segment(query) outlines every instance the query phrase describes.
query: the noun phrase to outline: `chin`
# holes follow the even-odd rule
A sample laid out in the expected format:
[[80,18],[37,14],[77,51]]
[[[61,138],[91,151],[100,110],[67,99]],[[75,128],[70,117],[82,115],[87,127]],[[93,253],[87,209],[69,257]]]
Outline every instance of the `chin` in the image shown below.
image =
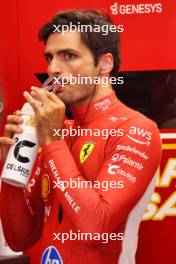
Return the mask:
[[89,97],[88,94],[85,94],[81,93],[83,94],[77,93],[77,94],[70,91],[64,91],[63,89],[63,91],[56,93],[57,97],[64,102],[64,104],[68,105],[72,105],[80,103],[85,100],[85,99]]
[[69,97],[71,96],[67,96],[62,92],[58,93],[56,93],[56,96],[63,102],[64,102],[65,105],[71,105],[75,103],[73,100],[74,99]]

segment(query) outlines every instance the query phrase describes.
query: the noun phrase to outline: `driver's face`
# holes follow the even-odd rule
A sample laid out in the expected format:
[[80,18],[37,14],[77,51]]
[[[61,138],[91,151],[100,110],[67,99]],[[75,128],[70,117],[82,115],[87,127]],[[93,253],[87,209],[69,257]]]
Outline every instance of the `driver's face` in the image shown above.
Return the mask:
[[[61,33],[54,33],[50,35],[46,43],[45,52],[45,56],[47,60],[48,64],[48,72],[49,76],[59,76],[63,77],[76,76],[74,77],[83,76],[96,77],[98,74],[98,67],[95,67],[94,60],[93,56],[91,52],[81,40],[81,35],[77,32],[67,32],[62,35]],[[69,84],[69,83],[57,91],[57,95],[63,102],[70,105],[75,104],[79,104],[87,101],[91,96],[93,92],[94,86],[93,84]]]

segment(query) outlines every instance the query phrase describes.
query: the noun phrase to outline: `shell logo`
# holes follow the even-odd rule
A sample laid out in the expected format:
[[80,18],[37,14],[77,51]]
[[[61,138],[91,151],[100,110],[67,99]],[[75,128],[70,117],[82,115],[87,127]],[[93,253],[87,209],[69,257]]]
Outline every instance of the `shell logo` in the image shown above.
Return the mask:
[[34,127],[36,126],[36,121],[34,117],[30,117],[27,121],[26,119],[25,125],[28,125]]
[[42,196],[44,200],[46,200],[48,196],[48,195],[50,192],[50,179],[48,175],[48,174],[45,173],[42,177]]
[[38,153],[39,155],[42,151],[42,148],[40,146],[38,149]]

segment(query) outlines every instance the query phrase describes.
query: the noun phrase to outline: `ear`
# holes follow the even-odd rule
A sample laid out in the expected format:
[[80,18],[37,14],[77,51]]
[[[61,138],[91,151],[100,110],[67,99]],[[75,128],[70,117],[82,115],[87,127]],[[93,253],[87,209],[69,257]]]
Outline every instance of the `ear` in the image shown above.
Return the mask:
[[104,75],[105,74],[109,74],[111,71],[113,67],[113,58],[111,53],[108,53],[101,55],[99,59],[99,63],[98,63],[100,70],[100,74]]

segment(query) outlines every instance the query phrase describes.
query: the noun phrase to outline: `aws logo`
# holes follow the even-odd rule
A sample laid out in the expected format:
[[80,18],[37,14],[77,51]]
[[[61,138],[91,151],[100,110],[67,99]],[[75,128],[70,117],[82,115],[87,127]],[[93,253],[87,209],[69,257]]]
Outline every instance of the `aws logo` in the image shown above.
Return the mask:
[[[140,144],[144,145],[148,145],[149,146],[151,142],[152,136],[152,132],[145,130],[144,129],[133,126],[129,129],[127,137],[129,138],[133,141]],[[137,135],[137,139],[136,137]]]
[[80,153],[80,162],[81,164],[85,162],[90,155],[93,150],[95,146],[95,143],[89,142],[87,143],[85,143],[82,147]]
[[18,142],[18,140],[18,138],[15,138],[15,141],[19,143],[17,143],[14,149],[14,155],[15,159],[22,163],[29,163],[30,161],[30,159],[29,158],[24,156],[20,154],[21,149],[23,149],[25,147],[30,148],[34,148],[32,147],[36,146],[36,143],[31,142],[27,140],[23,140]]

